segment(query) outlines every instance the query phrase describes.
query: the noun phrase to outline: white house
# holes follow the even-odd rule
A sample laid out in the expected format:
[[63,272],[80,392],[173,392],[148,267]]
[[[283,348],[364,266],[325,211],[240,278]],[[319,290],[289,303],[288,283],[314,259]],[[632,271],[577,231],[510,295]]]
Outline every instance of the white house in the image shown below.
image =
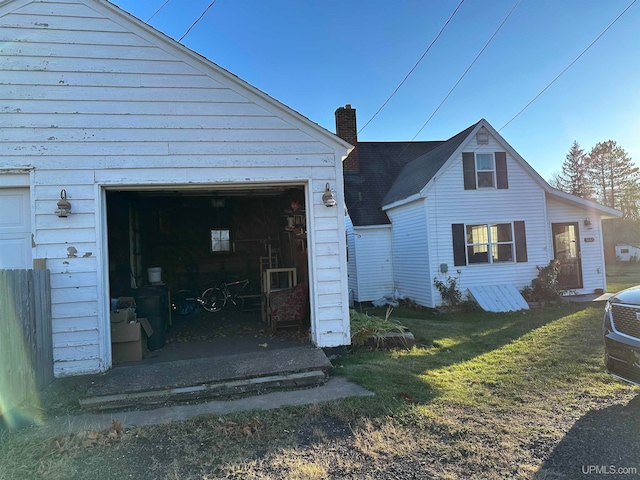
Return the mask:
[[434,286],[434,279],[445,281],[450,277],[456,278],[461,291],[476,287],[507,285],[519,289],[528,285],[538,272],[536,267],[546,265],[554,258],[561,262],[561,286],[575,293],[592,293],[606,288],[601,219],[619,217],[622,212],[552,189],[484,118],[446,141],[416,142],[357,142],[355,110],[348,105],[336,110],[336,128],[338,135],[357,146],[344,162],[344,172],[347,219],[349,288],[355,302],[365,302],[395,295],[411,299],[422,306],[435,307],[441,303],[440,294]]
[[[258,257],[279,249],[288,266],[295,265],[300,279],[309,281],[312,343],[323,348],[350,343],[342,165],[351,145],[227,71],[104,0],[0,0],[0,50],[3,56],[0,78],[0,268],[31,268],[34,260],[50,269],[55,376],[105,371],[112,366],[109,320],[110,298],[129,286],[131,276],[139,283],[145,282],[147,268],[159,266],[175,283],[193,281],[194,267],[201,275],[225,272],[229,275],[258,273]],[[295,247],[283,244],[285,216],[294,203],[301,226]],[[322,201],[328,188],[338,203],[328,208]],[[69,216],[58,210],[62,196],[72,205]]]

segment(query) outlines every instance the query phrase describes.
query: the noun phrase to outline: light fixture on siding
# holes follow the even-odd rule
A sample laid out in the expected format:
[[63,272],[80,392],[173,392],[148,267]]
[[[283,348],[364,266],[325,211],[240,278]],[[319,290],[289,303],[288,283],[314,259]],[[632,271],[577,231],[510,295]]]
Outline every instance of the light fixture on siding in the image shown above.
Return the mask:
[[61,218],[65,218],[69,216],[71,212],[71,204],[67,201],[66,196],[66,190],[62,188],[60,195],[61,199],[57,203],[57,208],[54,212],[57,216]]
[[330,189],[329,183],[326,183],[326,188],[324,193],[322,197],[322,201],[325,206],[327,207],[331,207],[335,206],[337,202],[336,201],[332,192]]
[[585,218],[583,222],[583,225],[588,228],[591,228],[591,222],[589,218]]

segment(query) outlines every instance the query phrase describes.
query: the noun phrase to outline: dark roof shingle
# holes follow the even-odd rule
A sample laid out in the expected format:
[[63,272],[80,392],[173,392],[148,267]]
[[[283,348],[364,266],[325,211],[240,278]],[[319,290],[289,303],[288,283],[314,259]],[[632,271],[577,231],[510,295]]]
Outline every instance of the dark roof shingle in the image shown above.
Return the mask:
[[359,172],[344,172],[346,205],[353,224],[357,226],[379,225],[391,223],[386,214],[381,210],[382,206],[402,199],[419,192],[438,171],[478,124],[474,124],[448,140],[444,141],[400,142],[358,142]]

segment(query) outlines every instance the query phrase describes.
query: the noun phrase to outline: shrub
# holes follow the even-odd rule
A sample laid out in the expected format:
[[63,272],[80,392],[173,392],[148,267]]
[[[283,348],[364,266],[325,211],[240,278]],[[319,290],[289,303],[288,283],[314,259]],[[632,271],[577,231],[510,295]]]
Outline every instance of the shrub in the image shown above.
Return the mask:
[[384,319],[374,316],[369,316],[368,314],[350,310],[351,334],[351,341],[354,346],[361,346],[365,344],[369,338],[373,337],[379,345],[381,341],[383,334],[392,332],[405,333],[406,328],[394,320],[390,320],[390,316],[393,309],[388,306]]
[[555,259],[550,261],[548,265],[544,266],[537,266],[538,272],[538,276],[531,281],[531,285],[524,288],[521,292],[525,299],[530,302],[538,302],[542,304],[559,300],[563,293],[563,291],[558,282],[558,278],[560,263]]
[[457,287],[457,279],[453,277],[448,277],[446,283],[434,277],[434,285],[439,291],[443,301],[447,305],[453,307],[458,307],[463,300],[462,294]]

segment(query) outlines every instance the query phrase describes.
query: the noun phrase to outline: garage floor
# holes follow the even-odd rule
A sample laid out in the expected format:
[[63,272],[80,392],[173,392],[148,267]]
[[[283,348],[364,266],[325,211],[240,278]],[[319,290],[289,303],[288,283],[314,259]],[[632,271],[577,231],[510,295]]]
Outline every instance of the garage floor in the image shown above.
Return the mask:
[[148,364],[181,360],[247,353],[295,347],[310,344],[308,331],[300,332],[297,327],[279,329],[278,335],[274,336],[270,327],[261,321],[260,312],[240,312],[234,309],[226,309],[222,312],[211,314],[202,310],[189,315],[173,315],[171,328],[166,332],[166,345],[161,349],[149,352],[141,362],[134,362],[123,365],[140,364]]

